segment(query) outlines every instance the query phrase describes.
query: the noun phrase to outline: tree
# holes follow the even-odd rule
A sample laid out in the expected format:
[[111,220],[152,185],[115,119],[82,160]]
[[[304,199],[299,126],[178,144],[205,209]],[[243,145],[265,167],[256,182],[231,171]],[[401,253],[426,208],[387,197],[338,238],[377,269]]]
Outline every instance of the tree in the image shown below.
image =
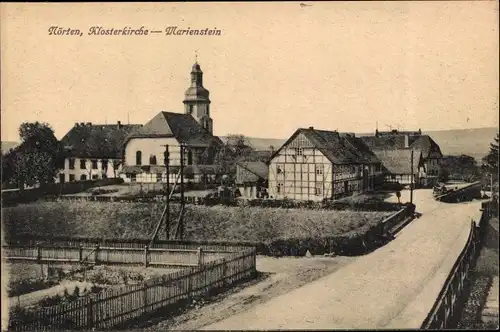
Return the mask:
[[449,178],[457,180],[462,180],[470,182],[474,181],[478,179],[480,174],[480,169],[475,158],[467,155],[462,155],[458,156],[444,156],[441,161],[441,168],[446,170],[448,174]]
[[9,152],[5,157],[5,162],[2,166],[2,170],[5,170],[7,175],[10,175],[10,179],[5,179],[17,182],[21,188],[25,184],[32,186],[38,184],[43,184],[53,182],[54,178],[64,159],[61,147],[55,136],[51,126],[45,123],[35,122],[33,123],[22,123],[19,129],[19,134],[22,142],[19,146]]
[[494,142],[490,143],[490,150],[488,154],[482,159],[485,163],[485,168],[492,174],[498,174],[499,168],[499,135],[498,132],[495,138],[494,137]]
[[233,181],[236,174],[236,165],[237,161],[250,155],[253,150],[251,147],[246,144],[245,136],[232,134],[227,136],[227,140],[218,150],[215,155],[214,163],[223,167],[229,177],[228,181]]

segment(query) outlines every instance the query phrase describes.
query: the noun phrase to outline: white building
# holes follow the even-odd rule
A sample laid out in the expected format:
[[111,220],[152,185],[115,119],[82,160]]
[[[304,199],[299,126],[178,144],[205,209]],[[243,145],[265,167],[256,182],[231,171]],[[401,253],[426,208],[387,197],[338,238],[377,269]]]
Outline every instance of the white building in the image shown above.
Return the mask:
[[187,182],[201,182],[208,177],[212,178],[223,171],[213,165],[214,155],[223,142],[217,137],[213,136],[213,122],[210,116],[210,106],[209,91],[203,87],[203,73],[198,63],[192,66],[190,87],[185,91],[184,106],[184,113],[160,112],[147,123],[127,138],[125,142],[124,152],[125,156],[125,165],[121,173],[126,182],[166,182],[166,169],[164,159],[165,146],[169,145],[170,184],[176,180],[180,164],[180,146],[183,142],[186,147],[184,158],[185,172],[185,178]]
[[126,137],[142,126],[140,125],[123,125],[119,122],[114,125],[101,125],[89,123],[77,123],[61,140],[65,153],[64,168],[59,171],[56,182],[66,182],[112,178],[117,178],[123,166],[123,152],[122,148]]

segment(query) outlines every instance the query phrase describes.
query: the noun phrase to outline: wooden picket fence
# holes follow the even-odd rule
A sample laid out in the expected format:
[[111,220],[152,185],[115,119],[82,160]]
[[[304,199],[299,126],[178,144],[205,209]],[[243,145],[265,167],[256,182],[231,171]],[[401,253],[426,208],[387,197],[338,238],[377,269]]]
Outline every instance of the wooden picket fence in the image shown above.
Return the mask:
[[87,329],[96,328],[103,329],[112,327],[154,312],[159,309],[174,306],[180,301],[188,300],[205,295],[214,290],[227,287],[240,280],[256,276],[256,248],[250,248],[240,252],[232,253],[228,256],[199,266],[183,269],[177,272],[153,279],[147,280],[143,285],[132,285],[119,288],[106,290],[94,296],[83,297],[73,302],[60,304],[52,307],[42,308],[31,312],[11,313],[11,318],[9,324],[9,330],[18,331],[45,331],[57,329]]
[[498,212],[498,201],[489,201],[482,204],[482,215],[478,225],[475,221],[472,221],[468,240],[461,253],[455,263],[437,299],[428,315],[422,324],[420,329],[454,329],[459,314],[460,314],[466,293],[465,289],[468,276],[471,270],[474,266],[480,252],[482,235],[481,231],[487,224],[490,217],[497,216]]
[[201,246],[195,249],[171,248],[167,249],[159,248],[150,248],[146,245],[144,248],[124,247],[101,247],[99,244],[94,247],[79,245],[78,247],[72,246],[36,245],[34,246],[12,245],[7,246],[3,246],[3,254],[7,261],[16,262],[50,263],[79,264],[84,262],[90,264],[98,265],[102,264],[125,265],[142,265],[146,267],[151,266],[161,267],[166,266],[185,267],[196,266],[201,264],[219,259],[232,253],[234,251],[227,251],[207,249],[202,249]]

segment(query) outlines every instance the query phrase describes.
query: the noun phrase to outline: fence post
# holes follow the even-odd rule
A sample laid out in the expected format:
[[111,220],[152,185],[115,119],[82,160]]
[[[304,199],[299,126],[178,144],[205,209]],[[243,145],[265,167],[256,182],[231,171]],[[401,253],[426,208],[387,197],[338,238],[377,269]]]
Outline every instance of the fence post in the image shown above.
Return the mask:
[[39,244],[36,245],[37,253],[37,260],[40,264],[42,257],[41,248]]
[[82,262],[83,260],[83,247],[80,243],[79,248],[79,262]]
[[148,265],[148,257],[149,247],[147,244],[144,248],[144,267],[147,267]]
[[91,328],[94,326],[94,322],[93,320],[94,316],[93,315],[93,299],[91,295],[89,298],[89,300],[87,306],[87,328]]
[[203,261],[203,252],[201,247],[198,247],[197,252],[197,256],[198,260],[197,265],[200,266],[202,265]]
[[148,285],[144,284],[143,289],[143,298],[144,308],[143,306],[144,313],[147,313],[147,304],[148,306],[147,300],[148,302],[147,293],[147,286]]
[[97,244],[95,250],[95,254],[94,259],[95,265],[98,265],[99,261],[99,257],[98,256],[100,248],[99,244]]

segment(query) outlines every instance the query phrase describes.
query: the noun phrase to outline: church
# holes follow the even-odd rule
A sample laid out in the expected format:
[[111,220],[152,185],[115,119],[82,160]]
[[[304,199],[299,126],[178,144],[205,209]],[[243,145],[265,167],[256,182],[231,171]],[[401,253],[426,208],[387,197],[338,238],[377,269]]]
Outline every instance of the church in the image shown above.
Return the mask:
[[184,113],[177,113],[165,111],[160,112],[148,122],[129,135],[124,142],[124,165],[120,176],[127,182],[140,182],[144,183],[159,182],[167,182],[164,154],[167,144],[169,151],[169,163],[170,183],[177,182],[181,161],[181,143],[184,147],[185,178],[187,182],[199,183],[209,178],[213,179],[217,174],[221,174],[222,170],[213,165],[215,155],[217,151],[223,144],[219,138],[213,135],[213,121],[211,116],[209,92],[203,85],[203,73],[197,61],[192,67],[190,76],[191,82],[187,90],[183,101],[184,107]]

